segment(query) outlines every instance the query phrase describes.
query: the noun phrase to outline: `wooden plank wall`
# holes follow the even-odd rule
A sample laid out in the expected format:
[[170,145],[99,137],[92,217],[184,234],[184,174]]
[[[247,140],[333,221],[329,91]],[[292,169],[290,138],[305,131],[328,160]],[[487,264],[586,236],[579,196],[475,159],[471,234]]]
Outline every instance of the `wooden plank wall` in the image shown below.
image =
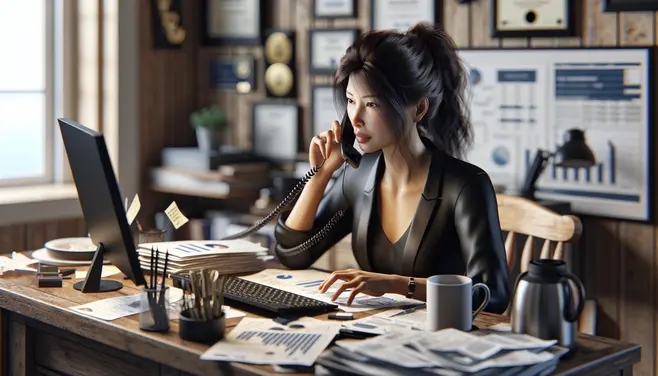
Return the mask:
[[86,225],[83,219],[66,219],[57,221],[38,222],[25,224],[18,224],[0,227],[0,254],[9,254],[13,251],[35,250],[41,248],[47,241],[58,238],[82,236],[86,236],[87,232]]

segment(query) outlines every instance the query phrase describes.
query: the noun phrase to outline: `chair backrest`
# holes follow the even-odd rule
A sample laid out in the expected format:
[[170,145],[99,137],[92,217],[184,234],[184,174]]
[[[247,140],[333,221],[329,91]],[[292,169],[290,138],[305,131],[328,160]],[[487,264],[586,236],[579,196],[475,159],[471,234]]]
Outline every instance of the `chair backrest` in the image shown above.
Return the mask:
[[561,215],[531,200],[522,197],[503,194],[497,194],[499,217],[502,230],[508,233],[505,244],[508,268],[510,272],[514,267],[514,263],[516,259],[516,235],[521,234],[527,236],[522,252],[519,268],[521,272],[526,271],[529,263],[535,256],[535,239],[544,239],[539,258],[550,258],[564,260],[564,244],[578,242],[582,232],[582,223],[578,217],[570,215]]

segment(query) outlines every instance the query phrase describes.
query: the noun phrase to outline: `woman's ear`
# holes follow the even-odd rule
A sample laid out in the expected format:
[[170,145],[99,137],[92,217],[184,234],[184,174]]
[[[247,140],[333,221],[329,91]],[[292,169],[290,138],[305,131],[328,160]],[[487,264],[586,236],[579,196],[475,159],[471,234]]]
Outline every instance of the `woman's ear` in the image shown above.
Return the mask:
[[414,122],[419,122],[424,117],[428,110],[429,106],[429,98],[425,97],[419,101],[416,106],[416,112],[414,118]]

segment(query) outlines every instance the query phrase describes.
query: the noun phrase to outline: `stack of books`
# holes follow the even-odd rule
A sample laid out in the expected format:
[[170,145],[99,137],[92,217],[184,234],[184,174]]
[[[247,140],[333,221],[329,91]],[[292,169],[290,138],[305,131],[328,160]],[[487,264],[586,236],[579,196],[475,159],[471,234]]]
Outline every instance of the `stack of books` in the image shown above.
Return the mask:
[[161,155],[161,166],[153,167],[150,172],[152,188],[157,191],[202,197],[217,198],[252,197],[257,195],[260,189],[271,186],[271,179],[269,175],[270,163],[248,151],[236,147],[224,146],[221,150],[205,153],[195,147],[172,147],[163,149]]
[[266,262],[272,259],[267,249],[259,244],[240,239],[234,240],[175,241],[138,244],[138,251],[139,259],[142,270],[149,270],[153,251],[157,250],[159,254],[159,270],[164,267],[164,256],[168,251],[169,257],[167,268],[169,272],[178,274],[201,269],[217,270],[224,274],[233,274],[257,272],[266,268]]

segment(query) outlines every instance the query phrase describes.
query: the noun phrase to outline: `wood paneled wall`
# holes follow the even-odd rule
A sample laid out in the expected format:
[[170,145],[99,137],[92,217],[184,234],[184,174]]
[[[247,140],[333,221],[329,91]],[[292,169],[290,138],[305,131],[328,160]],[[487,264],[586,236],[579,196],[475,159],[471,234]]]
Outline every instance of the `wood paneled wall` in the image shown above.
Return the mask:
[[87,235],[86,223],[81,219],[68,219],[56,221],[40,222],[25,224],[18,224],[0,227],[0,254],[9,254],[13,251],[35,250],[43,247],[46,242],[53,239],[59,238],[83,236]]

